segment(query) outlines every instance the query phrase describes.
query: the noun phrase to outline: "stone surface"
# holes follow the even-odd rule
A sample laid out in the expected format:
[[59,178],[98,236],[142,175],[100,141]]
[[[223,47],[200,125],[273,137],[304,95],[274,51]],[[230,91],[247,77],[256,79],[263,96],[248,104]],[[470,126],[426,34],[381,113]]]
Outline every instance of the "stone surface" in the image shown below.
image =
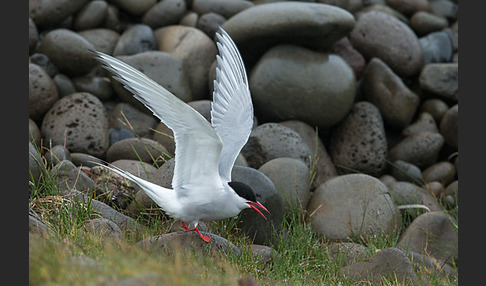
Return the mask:
[[227,19],[218,14],[210,12],[202,15],[199,17],[197,22],[196,27],[197,28],[201,30],[205,33],[211,38],[215,38],[215,34],[219,29],[219,28],[226,20]]
[[456,102],[458,101],[458,63],[435,63],[426,65],[421,72],[419,78],[420,87],[425,91],[448,100]]
[[115,94],[109,79],[105,77],[91,76],[84,76],[82,77],[78,77],[72,78],[72,82],[75,88],[79,92],[87,92],[99,98],[100,100],[105,101],[109,100]]
[[[178,58],[166,52],[154,51],[149,51],[129,56],[119,56],[118,58],[122,61],[128,64],[134,68],[143,72],[143,73],[182,100],[186,102],[192,100],[192,94],[189,83],[188,76],[183,70],[183,62]],[[121,83],[111,78],[112,84],[117,94],[122,100],[143,111],[149,114],[153,114],[145,106],[132,95],[132,93],[125,89]]]
[[70,151],[62,145],[55,145],[47,151],[44,155],[44,156],[46,160],[47,166],[51,167],[55,165],[64,160],[72,161],[71,160],[71,158]]
[[299,120],[323,129],[329,129],[343,119],[350,109],[355,96],[356,82],[353,70],[349,66],[343,59],[335,55],[319,53],[298,46],[284,45],[279,45],[267,51],[251,71],[249,78],[250,87],[256,116],[262,122],[275,122],[287,120]]
[[450,37],[447,33],[442,31],[430,33],[420,39],[420,43],[423,49],[424,53],[424,64],[427,65],[433,63],[447,63],[452,61],[453,53],[453,45],[452,41]]
[[49,28],[59,23],[71,15],[83,6],[89,0],[61,0],[41,1],[29,0],[29,16],[35,23],[38,27],[42,29]]
[[390,169],[390,173],[396,180],[401,181],[405,181],[420,184],[422,184],[422,173],[420,169],[416,166],[410,163],[401,160],[397,160],[392,163]]
[[297,132],[302,139],[313,153],[310,167],[312,173],[312,168],[315,168],[315,175],[313,183],[314,186],[317,186],[324,182],[330,178],[338,175],[336,168],[329,155],[325,145],[321,139],[321,135],[318,131],[318,129],[311,126],[302,121],[290,120],[288,121],[284,121],[279,123],[292,129]]
[[246,9],[255,6],[251,1],[237,0],[230,1],[224,0],[194,0],[192,4],[192,10],[201,15],[208,13],[216,13],[226,18],[230,18],[235,15]]
[[156,4],[157,0],[110,0],[111,4],[112,3],[121,9],[132,15],[136,16],[140,16],[145,13],[145,12]]
[[388,151],[388,159],[392,161],[400,160],[409,162],[421,168],[425,168],[436,162],[440,151],[444,144],[444,138],[441,134],[432,132],[424,131],[406,137]]
[[366,66],[366,62],[364,58],[352,45],[348,37],[344,37],[333,44],[330,49],[330,52],[339,56],[344,59],[353,70],[356,77],[358,79],[360,78]]
[[186,101],[204,99],[208,98],[208,75],[211,64],[216,59],[217,49],[214,41],[203,32],[195,28],[175,25],[165,27],[155,30],[155,36],[159,50],[170,53],[182,60],[183,68],[187,76],[192,95],[192,99]]
[[115,47],[121,35],[117,32],[109,29],[103,28],[93,28],[95,29],[90,29],[78,32],[79,36],[80,35],[91,43],[92,43],[96,50],[107,54],[112,55]]
[[454,180],[456,175],[455,168],[453,164],[447,161],[442,161],[434,164],[423,171],[423,178],[425,182],[437,181],[443,184],[443,186],[446,186]]
[[145,113],[139,110],[131,105],[127,103],[119,103],[108,113],[108,124],[109,128],[126,128],[133,131],[136,134],[142,137],[146,137],[150,135],[151,132],[150,129],[155,128],[157,124],[158,120],[153,116]]
[[394,233],[400,229],[401,223],[401,218],[400,213],[395,203],[388,192],[387,188],[382,182],[375,178],[364,174],[349,174],[330,179],[316,189],[309,202],[307,210],[311,218],[311,225],[314,232],[318,235],[329,241],[347,241],[354,238],[360,238],[365,240],[369,237],[378,234],[387,233],[389,234]]
[[41,140],[41,133],[39,128],[36,122],[29,118],[29,142],[35,146],[40,146]]
[[299,134],[290,128],[277,123],[267,123],[257,126],[251,133],[247,143],[242,149],[241,152],[246,159],[250,167],[254,168],[258,168],[269,160],[281,157],[287,157],[299,159],[308,163],[312,155],[312,152],[299,135]]
[[338,273],[341,275],[345,275],[362,282],[376,284],[382,283],[382,277],[386,277],[390,281],[397,281],[406,285],[415,285],[419,280],[415,272],[411,262],[404,252],[397,248],[386,248],[364,261],[355,263],[340,269]]
[[411,16],[410,21],[410,27],[418,34],[416,35],[422,36],[428,34],[432,32],[440,31],[448,26],[448,22],[446,18],[438,16],[428,12],[422,11],[418,11]]
[[386,4],[390,6],[392,8],[406,15],[410,15],[416,12],[421,11],[426,11],[430,10],[429,2],[426,0],[385,0]]
[[39,35],[37,27],[31,17],[29,17],[29,54],[32,54],[33,52],[34,51],[39,39]]
[[35,64],[41,67],[51,78],[56,75],[59,71],[56,65],[52,62],[48,56],[42,53],[33,53],[29,58],[30,65],[31,64]]
[[433,116],[430,114],[426,112],[421,112],[416,120],[416,121],[406,127],[402,130],[402,135],[407,136],[425,131],[426,131],[434,133],[438,133],[439,132],[437,124]]
[[122,159],[140,160],[147,163],[151,164],[158,161],[162,160],[167,152],[164,146],[155,141],[148,138],[129,138],[117,142],[113,145],[109,147],[106,153],[106,161],[111,162]]
[[416,35],[408,26],[394,17],[381,12],[371,11],[360,15],[357,20],[354,28],[349,35],[350,40],[354,47],[364,55],[368,59],[375,57],[379,58],[385,62],[397,75],[404,77],[412,77],[420,72],[424,63],[424,57],[422,48]]
[[43,161],[40,154],[31,142],[29,142],[29,181],[33,182],[36,187],[38,184],[42,173]]
[[457,228],[454,227],[454,221],[448,214],[441,212],[430,212],[417,217],[403,232],[398,242],[397,247],[408,251],[412,251],[434,257],[434,258],[445,261],[457,261],[458,257],[458,239]]
[[72,25],[74,30],[79,31],[96,28],[103,22],[106,16],[108,10],[108,6],[107,2],[99,0],[94,0],[87,3],[76,12],[73,17],[73,21]]
[[357,243],[347,242],[343,242],[339,243],[332,243],[329,248],[331,256],[335,259],[341,259],[345,260],[344,265],[347,265],[364,260],[367,256],[367,251],[366,247],[361,244]]
[[61,28],[49,31],[42,39],[38,51],[45,54],[54,62],[61,72],[71,76],[79,76],[84,75],[91,71],[97,64],[90,51],[89,50],[95,49],[94,45],[77,33],[67,29]]
[[94,183],[89,176],[88,176],[77,167],[71,162],[67,160],[63,160],[50,169],[50,174],[55,177],[58,181],[59,189],[62,192],[68,191],[74,189],[74,190],[86,192],[93,189],[95,184]]
[[52,106],[59,98],[55,83],[49,75],[40,66],[31,63],[29,66],[29,106],[28,104],[29,112],[29,117],[34,120],[38,120],[42,119],[44,115]]
[[55,75],[53,79],[56,85],[57,90],[60,98],[65,97],[72,94],[76,92],[76,89],[71,79],[67,76],[59,73]]
[[148,25],[142,24],[135,24],[124,31],[121,35],[115,46],[113,51],[113,55],[116,56],[125,55],[125,56],[138,54],[139,53],[156,50],[157,46],[153,30]]
[[269,161],[262,165],[258,170],[268,177],[272,181],[276,188],[281,194],[284,201],[284,206],[285,212],[302,212],[306,209],[310,196],[310,172],[308,167],[302,160],[291,158],[277,158]]
[[439,129],[441,133],[444,137],[446,144],[458,150],[458,139],[459,141],[458,132],[459,125],[458,110],[458,103],[449,109],[444,115],[440,123]]
[[88,93],[74,93],[57,101],[47,113],[42,122],[41,131],[47,141],[52,139],[52,145],[64,145],[66,142],[66,147],[72,152],[84,152],[96,156],[100,156],[104,155],[108,147],[108,123],[105,108],[98,98]]
[[123,239],[123,234],[120,228],[115,223],[110,220],[103,218],[96,218],[94,219],[86,220],[83,224],[85,230],[95,235],[99,235],[105,239],[109,238],[110,239]]
[[269,210],[270,214],[265,214],[267,221],[255,211],[251,209],[245,209],[240,214],[237,226],[243,232],[252,240],[254,244],[259,244],[271,246],[272,242],[273,234],[280,231],[284,215],[284,202],[281,195],[277,190],[275,186],[271,180],[261,172],[252,168],[240,166],[234,166],[231,176],[232,180],[244,183],[251,187],[255,193],[257,200]]
[[419,96],[409,89],[398,75],[394,73],[392,69],[383,61],[378,58],[374,57],[369,62],[362,76],[362,93],[364,99],[374,104],[379,110],[383,118],[385,124],[397,128],[403,128],[410,124],[417,109],[420,102]]
[[154,5],[144,14],[142,19],[142,23],[149,26],[154,29],[170,25],[177,24],[182,18],[187,11],[186,1],[182,0],[163,0]]
[[331,132],[329,148],[329,153],[333,161],[338,167],[338,171],[344,174],[352,172],[359,172],[379,177],[386,167],[387,147],[387,143],[383,121],[379,111],[372,103],[362,101],[355,103],[346,118],[339,123]]
[[448,111],[449,107],[443,100],[435,98],[431,98],[421,102],[418,112],[422,113],[423,112],[429,113],[434,119],[438,127],[444,114]]

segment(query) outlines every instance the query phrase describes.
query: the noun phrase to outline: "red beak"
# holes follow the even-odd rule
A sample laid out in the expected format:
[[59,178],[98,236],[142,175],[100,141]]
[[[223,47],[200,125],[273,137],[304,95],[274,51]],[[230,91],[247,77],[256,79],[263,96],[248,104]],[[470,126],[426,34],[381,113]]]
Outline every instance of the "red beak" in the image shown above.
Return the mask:
[[264,210],[268,213],[270,214],[270,212],[259,202],[247,202],[247,203],[250,207],[256,211],[265,219],[267,219],[263,214],[256,206],[257,206]]

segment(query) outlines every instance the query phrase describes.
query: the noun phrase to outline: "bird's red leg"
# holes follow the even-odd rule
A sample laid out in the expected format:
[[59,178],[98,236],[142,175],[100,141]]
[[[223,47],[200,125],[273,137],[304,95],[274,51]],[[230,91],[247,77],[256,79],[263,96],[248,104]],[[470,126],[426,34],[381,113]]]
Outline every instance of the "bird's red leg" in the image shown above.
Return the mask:
[[207,236],[205,235],[203,236],[198,229],[197,225],[194,229],[192,229],[188,228],[185,224],[186,223],[182,222],[182,227],[184,230],[185,231],[196,231],[201,238],[206,242],[208,243],[211,239]]

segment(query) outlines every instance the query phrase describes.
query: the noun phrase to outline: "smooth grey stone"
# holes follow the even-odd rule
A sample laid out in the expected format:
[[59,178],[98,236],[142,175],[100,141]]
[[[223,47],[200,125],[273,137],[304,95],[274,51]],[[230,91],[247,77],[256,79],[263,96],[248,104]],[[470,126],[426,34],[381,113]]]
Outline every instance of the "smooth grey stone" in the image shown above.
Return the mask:
[[380,12],[371,11],[371,12],[364,13],[359,16],[353,29],[349,35],[350,40],[354,47],[364,55],[368,59],[375,57],[379,58],[385,62],[396,74],[402,77],[411,77],[417,75],[421,70],[424,64],[424,56],[422,48],[417,37],[410,27],[394,17]]
[[423,112],[419,114],[419,115],[415,122],[414,122],[406,127],[401,131],[404,136],[408,136],[417,133],[425,131],[434,132],[439,132],[439,130],[436,122],[433,116],[426,112]]
[[62,161],[66,160],[71,161],[71,158],[70,151],[62,145],[56,145],[46,152],[44,156],[46,160],[48,166],[53,166],[57,164]]
[[199,17],[197,22],[196,27],[197,28],[201,30],[205,33],[211,38],[214,38],[217,31],[219,31],[219,27],[226,21],[226,18],[218,14],[210,12],[202,15]]
[[71,79],[67,76],[59,73],[55,75],[53,79],[56,85],[56,88],[58,92],[59,96],[59,98],[62,98],[77,92],[75,87]]
[[424,181],[427,182],[437,181],[441,183],[444,187],[451,183],[455,179],[456,175],[456,171],[454,165],[447,161],[442,161],[434,164],[426,169],[422,172]]
[[85,4],[89,0],[53,0],[49,1],[29,1],[29,17],[34,21],[36,25],[39,29],[43,30],[47,28],[51,28],[58,24],[63,20],[72,15]]
[[458,103],[449,109],[444,115],[440,123],[439,129],[441,133],[444,137],[446,144],[458,150],[458,142],[459,138],[458,131],[459,126],[458,111]]
[[95,184],[92,179],[79,168],[75,166],[72,162],[67,160],[63,160],[58,163],[53,167],[49,171],[51,175],[55,177],[58,181],[59,190],[62,192],[68,191],[73,189],[79,191],[88,192],[94,189]]
[[447,27],[449,24],[445,17],[438,16],[425,11],[418,11],[411,16],[410,21],[410,26],[419,36],[423,36],[433,32],[439,31]]
[[387,188],[382,182],[375,178],[364,174],[349,174],[330,179],[316,189],[311,198],[307,208],[308,213],[311,214],[311,227],[316,234],[327,241],[349,241],[356,238],[365,239],[370,238],[377,234],[392,234],[400,230],[402,224],[400,212],[389,193]]
[[36,146],[40,147],[41,139],[41,133],[39,128],[36,122],[29,118],[29,142]]
[[33,53],[29,58],[31,64],[35,64],[41,67],[51,78],[55,76],[59,71],[56,65],[51,61],[47,55],[40,53]]
[[44,164],[40,154],[37,150],[35,146],[30,142],[29,143],[29,181],[32,181],[33,185],[37,187],[40,181],[40,180],[44,166]]
[[267,51],[250,72],[249,80],[256,117],[263,122],[275,122],[287,120],[299,120],[326,130],[335,125],[347,115],[355,98],[356,80],[353,71],[343,59],[335,55],[316,52],[302,47],[289,45],[278,45]]
[[101,236],[104,239],[123,239],[123,234],[120,228],[112,221],[108,219],[104,218],[95,218],[93,219],[87,220],[83,222],[83,226],[86,231],[92,233],[92,234]]
[[110,2],[118,7],[122,10],[134,16],[140,16],[142,15],[152,7],[156,4],[157,0],[110,0]]
[[109,79],[105,77],[91,76],[85,76],[79,77],[72,78],[72,82],[74,86],[78,92],[87,92],[97,97],[101,100],[104,101],[108,100],[113,97],[115,93]]
[[106,153],[106,159],[109,163],[117,160],[124,159],[140,160],[147,163],[151,164],[162,160],[167,152],[164,146],[155,141],[148,138],[128,138],[117,142],[109,147]]
[[415,165],[422,169],[434,164],[437,160],[440,151],[445,143],[444,138],[441,134],[433,132],[424,131],[406,137],[388,151],[388,160],[394,161],[399,160],[405,161]]
[[29,54],[32,54],[34,51],[37,45],[39,39],[39,35],[37,27],[31,17],[29,17]]
[[72,25],[74,30],[79,31],[96,28],[101,25],[105,18],[107,13],[108,7],[107,2],[98,0],[94,0],[88,2],[75,13],[73,17],[73,21]]
[[452,61],[453,53],[453,47],[452,42],[448,34],[444,32],[440,31],[431,33],[419,39],[421,45],[424,51],[424,61],[425,65],[433,63],[447,63]]
[[187,11],[186,1],[182,0],[162,0],[156,4],[151,7],[147,12],[145,12],[142,19],[142,23],[149,26],[153,29],[170,25],[176,24],[180,21]]
[[150,130],[156,127],[158,120],[152,115],[147,114],[127,103],[117,103],[113,109],[109,112],[108,117],[108,124],[110,128],[123,128],[128,129],[132,132],[142,137],[146,137],[150,135],[152,131]]
[[228,1],[226,0],[194,0],[192,4],[192,10],[198,14],[201,15],[208,13],[216,13],[226,18],[230,18],[235,15],[246,9],[255,6],[251,1],[237,0]]
[[124,31],[121,35],[113,50],[113,56],[117,56],[124,55],[124,56],[133,55],[144,52],[156,50],[157,46],[155,39],[153,30],[147,25],[143,24],[135,24]]
[[449,107],[443,100],[435,98],[431,98],[421,102],[418,112],[422,113],[425,112],[431,114],[434,119],[437,125],[439,125],[443,116],[449,109]]
[[92,43],[96,50],[107,54],[112,55],[115,47],[120,38],[120,34],[113,30],[105,28],[96,28],[92,29],[86,29],[77,33],[87,40]]
[[59,99],[59,95],[57,91],[56,86],[54,82],[44,69],[37,65],[30,63],[29,66],[29,107],[28,105],[29,118],[32,118],[34,120],[41,120],[45,114],[55,103]]
[[425,91],[432,94],[454,102],[458,102],[458,76],[459,78],[458,69],[458,63],[433,63],[425,66],[422,70],[419,77],[419,83],[421,88]]
[[401,160],[397,160],[392,163],[390,169],[390,174],[398,181],[405,181],[415,183],[421,185],[423,184],[422,179],[422,173],[420,169],[416,166],[410,163]]

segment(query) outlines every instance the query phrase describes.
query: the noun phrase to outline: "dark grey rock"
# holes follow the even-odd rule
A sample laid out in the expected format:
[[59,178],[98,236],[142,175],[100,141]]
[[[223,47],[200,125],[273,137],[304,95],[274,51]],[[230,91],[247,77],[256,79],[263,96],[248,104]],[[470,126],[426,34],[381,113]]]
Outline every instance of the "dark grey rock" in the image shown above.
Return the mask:
[[29,234],[40,235],[38,236],[44,237],[53,236],[55,235],[54,231],[41,221],[33,215],[29,215]]
[[427,65],[433,63],[447,63],[452,61],[453,49],[452,42],[448,34],[442,31],[441,31],[428,34],[419,40],[422,47],[424,51],[424,64]]
[[458,15],[458,3],[454,3],[454,1],[444,0],[430,0],[429,2],[431,10],[431,12],[435,15],[440,16],[453,20],[457,19]]
[[210,12],[202,15],[199,17],[197,22],[196,27],[206,33],[210,38],[214,38],[215,34],[226,20],[227,19],[218,14]]
[[338,167],[338,171],[344,174],[352,172],[359,172],[379,177],[386,167],[387,143],[384,126],[379,110],[371,103],[364,101],[354,104],[350,112],[345,119],[340,122],[331,132],[331,141],[329,147],[329,153],[333,161]]
[[446,144],[458,150],[458,139],[459,141],[458,132],[459,125],[458,112],[458,103],[449,109],[444,115],[440,123],[439,129],[441,133],[444,137]]
[[421,185],[422,185],[422,173],[420,169],[416,166],[410,163],[401,160],[397,160],[392,163],[390,167],[390,174],[398,181],[405,181],[415,183]]
[[72,190],[87,192],[90,190],[94,189],[95,184],[91,178],[83,172],[71,162],[67,160],[63,160],[57,164],[50,170],[50,174],[55,177],[58,182],[59,188],[61,192]]
[[40,66],[31,63],[29,66],[29,117],[34,120],[38,120],[42,119],[44,115],[54,104],[59,98],[55,83],[49,75]]
[[366,61],[361,53],[358,52],[352,45],[348,37],[343,37],[342,39],[334,43],[330,48],[330,52],[339,56],[344,59],[349,66],[353,69],[355,76],[358,80],[360,78],[366,66]]
[[364,260],[367,256],[367,251],[366,247],[361,244],[349,242],[342,242],[338,243],[332,243],[329,248],[330,254],[333,258],[338,260],[343,258],[344,262],[344,265],[347,265]]
[[312,152],[299,135],[299,134],[290,128],[277,123],[265,123],[256,127],[251,133],[248,141],[241,151],[251,168],[258,168],[269,160],[281,157],[288,157],[302,160],[308,164],[312,156]]
[[400,0],[385,0],[386,4],[390,6],[392,8],[406,15],[411,15],[419,11],[427,11],[430,9],[428,0],[410,0],[406,1]]
[[157,46],[152,28],[147,25],[143,24],[135,24],[124,31],[117,42],[113,51],[113,55],[116,56],[124,55],[126,56],[156,50]]
[[434,164],[430,166],[422,172],[424,181],[427,182],[437,181],[442,183],[445,187],[454,180],[456,176],[455,168],[453,164],[447,161],[442,161]]
[[397,128],[403,128],[409,125],[413,119],[420,102],[419,96],[409,89],[402,80],[385,62],[378,58],[374,57],[368,64],[363,74],[361,83],[363,96],[365,100],[369,101],[375,105],[379,110],[383,118],[385,124]]
[[140,16],[142,15],[148,10],[156,4],[157,0],[112,0],[110,2],[129,14],[136,16]]
[[355,24],[355,19],[349,12],[338,7],[326,4],[299,2],[282,2],[268,3],[256,5],[244,10],[230,18],[221,27],[226,30],[237,45],[246,62],[251,63],[256,61],[269,47],[280,44],[288,44],[302,46],[310,48],[327,48],[348,34]]
[[410,260],[402,250],[395,248],[387,248],[380,251],[365,261],[355,263],[342,268],[337,272],[341,275],[345,275],[363,283],[367,283],[378,284],[383,282],[382,277],[385,277],[391,281],[397,281],[406,285],[415,285],[419,280],[415,272],[412,264]]
[[129,130],[125,128],[110,128],[109,131],[109,141],[110,146],[115,144],[116,142],[124,140],[130,138],[135,138],[136,136]]
[[280,255],[277,251],[270,247],[263,245],[255,244],[251,244],[250,246],[253,256],[258,259],[263,263],[267,263],[271,261],[273,257],[280,256]]
[[38,28],[43,29],[52,27],[73,14],[76,11],[82,7],[88,0],[53,0],[49,1],[29,1],[29,16],[35,23]]
[[29,142],[30,142],[35,146],[36,146],[40,147],[41,139],[41,133],[39,128],[36,122],[29,118]]
[[[135,55],[127,56],[119,56],[118,58],[122,61],[128,64],[134,68],[141,71],[150,78],[182,100],[186,102],[191,101],[193,97],[190,87],[188,77],[183,67],[183,62],[175,56],[165,52],[155,51],[147,51]],[[133,94],[123,87],[123,85],[114,79],[110,78],[116,93],[123,101],[131,105],[148,114],[153,114],[139,101],[133,97]]]
[[138,135],[142,137],[147,137],[151,133],[151,129],[155,128],[158,121],[153,115],[149,115],[143,112],[138,109],[127,103],[119,103],[108,113],[108,122],[109,128],[122,128],[132,130],[133,133]]
[[87,40],[92,43],[96,50],[110,55],[112,54],[117,43],[120,37],[119,33],[113,30],[104,28],[96,28],[92,29],[88,29],[77,33]]
[[64,193],[66,199],[71,200],[77,203],[82,203],[88,206],[93,210],[100,214],[101,217],[112,221],[124,232],[131,232],[135,233],[139,232],[143,230],[143,225],[140,224],[135,220],[117,211],[111,207],[102,202],[95,199],[89,197],[83,193],[76,190],[66,190]]
[[140,160],[147,163],[151,164],[162,160],[167,152],[164,146],[153,140],[148,138],[129,138],[117,142],[108,148],[106,155],[106,159],[109,163],[117,160],[124,159]]
[[59,96],[59,98],[65,97],[72,94],[76,92],[76,89],[71,79],[67,76],[59,73],[55,75],[53,79],[55,83]]
[[452,101],[457,102],[458,100],[458,63],[435,63],[433,64],[429,64],[424,67],[421,72],[419,78],[420,87],[425,91]]
[[402,130],[402,135],[407,136],[425,131],[436,133],[440,132],[439,131],[437,124],[433,116],[430,114],[426,112],[421,112],[416,120],[416,121],[406,127]]
[[301,160],[293,158],[287,158],[276,158],[269,161],[262,165],[258,170],[268,177],[274,184],[278,192],[280,192],[284,202],[284,207],[285,213],[297,212],[297,211],[302,213],[306,210],[308,202],[310,198],[310,174],[309,167]]
[[439,125],[443,116],[447,111],[449,107],[443,100],[434,98],[432,99],[428,99],[422,102],[420,106],[418,111],[421,113],[425,112],[428,113],[433,116],[433,117],[436,122],[437,126]]
[[388,151],[388,159],[391,161],[401,160],[413,164],[422,169],[434,164],[437,160],[440,151],[444,144],[444,138],[441,134],[432,132],[424,131],[406,137]]
[[72,152],[78,152],[87,153],[96,156],[100,156],[104,155],[108,147],[108,122],[106,112],[102,103],[98,98],[91,94],[82,92],[83,93],[75,93],[62,98],[55,103],[45,116],[42,122],[41,130],[47,140],[52,140],[52,145],[65,145]]
[[61,28],[52,30],[45,35],[42,39],[38,51],[47,55],[58,68],[60,72],[70,76],[81,76],[86,74],[92,70],[96,65],[97,63],[89,50],[93,50],[95,47],[87,40],[78,34],[70,30]]
[[349,174],[330,179],[316,189],[311,198],[307,210],[311,218],[311,226],[314,232],[319,236],[329,241],[347,241],[355,238],[366,239],[377,234],[390,234],[399,231],[402,223],[400,213],[387,188],[382,182],[375,178],[364,174]]
[[32,54],[34,51],[37,45],[39,39],[39,35],[38,30],[36,25],[30,16],[29,17],[29,54]]
[[412,77],[420,72],[424,64],[424,56],[422,48],[416,35],[408,26],[396,18],[381,12],[372,11],[364,13],[359,16],[353,29],[349,35],[350,40],[354,47],[364,55],[368,59],[375,57],[379,58],[385,62],[397,75],[404,77]]
[[192,95],[191,99],[186,101],[208,99],[208,75],[210,66],[216,58],[217,49],[214,41],[203,32],[196,28],[177,25],[160,28],[155,31],[155,36],[159,50],[170,53],[182,60],[183,68],[187,76]]
[[299,120],[323,129],[328,129],[335,125],[347,115],[355,98],[356,80],[353,71],[345,61],[337,55],[320,53],[299,46],[279,45],[267,51],[251,71],[249,79],[255,113],[260,122],[275,122],[287,120]]
[[71,161],[75,166],[79,167],[83,166],[90,167],[96,166],[97,165],[91,162],[103,163],[104,162],[100,159],[91,155],[85,153],[73,152],[75,153],[71,153]]
[[280,122],[279,124],[286,126],[296,131],[312,152],[313,153],[310,166],[310,171],[316,173],[312,184],[316,187],[325,182],[329,178],[337,176],[337,170],[326,149],[326,147],[321,139],[321,134],[319,133],[317,128],[313,128],[305,122],[294,120]]
[[149,26],[154,29],[165,26],[177,24],[187,12],[186,1],[182,0],[163,0],[154,5],[144,14],[142,19],[142,23]]
[[107,2],[98,0],[88,2],[76,12],[73,16],[73,21],[72,25],[74,30],[79,31],[96,28],[101,25],[105,18],[107,13],[108,7]]
[[36,187],[38,185],[42,172],[44,163],[39,152],[37,150],[35,146],[30,142],[29,143],[29,181],[32,181]]
[[426,35],[433,32],[439,31],[447,27],[449,24],[445,17],[438,16],[425,11],[418,11],[411,16],[410,21],[410,27],[415,31],[417,35],[421,36]]
[[261,172],[252,168],[240,166],[234,166],[232,172],[232,181],[236,181],[244,183],[251,187],[255,193],[257,200],[269,210],[270,214],[265,214],[267,221],[262,216],[252,209],[246,209],[241,212],[239,221],[236,226],[244,233],[249,236],[253,243],[260,244],[268,246],[272,244],[274,236],[280,229],[283,222],[284,212],[284,203],[280,194],[270,179]]
[[197,14],[202,15],[208,13],[216,13],[221,15],[226,18],[230,18],[235,15],[246,9],[255,6],[252,2],[241,0],[225,1],[227,0],[194,0],[192,4],[192,10],[196,12]]
[[47,165],[51,167],[57,164],[62,161],[66,160],[71,161],[71,158],[70,151],[62,145],[56,145],[46,152],[44,156],[46,160]]
[[33,53],[29,58],[31,64],[35,64],[41,67],[51,78],[55,76],[59,71],[56,65],[50,60],[48,56],[42,53]]
[[78,77],[72,78],[72,83],[73,81],[74,86],[78,92],[87,92],[97,97],[103,101],[109,100],[114,95],[114,91],[111,84],[109,79],[105,77],[91,76],[85,76],[83,77]]
[[457,227],[453,226],[458,223],[447,214],[442,212],[430,212],[417,217],[403,232],[398,242],[397,247],[406,251],[412,251],[430,256],[443,261],[457,261],[458,257],[458,238]]

